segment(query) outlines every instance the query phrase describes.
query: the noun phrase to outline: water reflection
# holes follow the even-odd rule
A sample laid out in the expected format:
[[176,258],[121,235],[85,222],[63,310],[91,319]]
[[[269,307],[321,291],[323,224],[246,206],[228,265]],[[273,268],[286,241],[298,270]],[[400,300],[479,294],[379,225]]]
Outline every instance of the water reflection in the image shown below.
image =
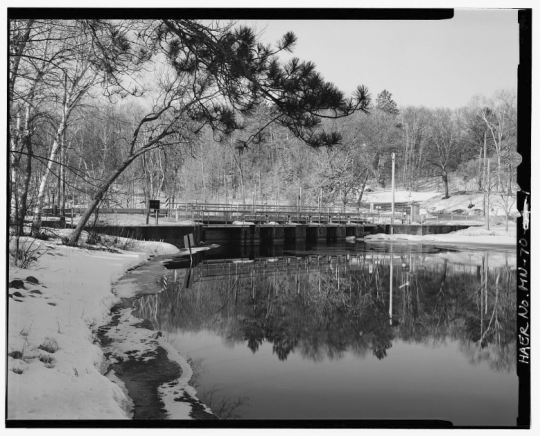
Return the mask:
[[[416,344],[431,348],[457,340],[459,350],[473,366],[487,362],[491,371],[510,373],[515,371],[516,282],[515,255],[505,252],[462,252],[416,247],[415,251],[403,250],[401,246],[386,245],[370,250],[355,251],[346,246],[337,246],[314,250],[308,247],[275,249],[270,256],[221,259],[199,254],[191,271],[185,268],[171,270],[163,280],[163,292],[137,299],[137,317],[149,318],[158,329],[168,332],[209,332],[230,346],[246,347],[255,355],[265,346],[270,345],[274,359],[284,363],[293,353],[310,362],[337,361],[350,354],[361,361],[372,355],[379,360],[387,359],[395,343]],[[211,387],[201,385],[203,400],[212,403],[214,412],[230,418],[239,418],[250,399],[242,395],[224,395],[219,384]],[[204,365],[200,361],[195,370],[195,383],[199,384]],[[186,274],[192,278],[187,287]]]
[[[394,338],[418,342],[443,341],[447,338],[460,340],[469,356],[476,349],[479,356],[487,353],[481,349],[489,348],[491,359],[509,361],[493,367],[509,371],[513,369],[510,356],[515,347],[515,271],[511,266],[512,256],[507,253],[451,253],[439,255],[397,254],[383,252],[289,257],[228,261],[202,261],[193,269],[172,270],[163,281],[164,292],[139,298],[137,305],[140,315],[153,321],[157,328],[169,331],[181,330],[196,331],[203,329],[212,331],[234,343],[243,343],[255,353],[263,342],[270,342],[278,359],[285,360],[294,349],[307,358],[319,360],[323,357],[338,358],[348,349],[361,356],[369,350],[379,359],[385,358]],[[186,274],[194,278],[190,289],[186,288]]]
[[211,409],[213,413],[221,419],[237,419],[241,418],[243,409],[250,406],[249,398],[246,396],[230,396],[224,392],[223,384],[216,384],[207,389],[200,380],[205,374],[205,368],[203,364],[203,359],[191,360],[191,358],[188,362],[193,370],[193,374],[189,384],[197,390],[197,395],[205,405]]

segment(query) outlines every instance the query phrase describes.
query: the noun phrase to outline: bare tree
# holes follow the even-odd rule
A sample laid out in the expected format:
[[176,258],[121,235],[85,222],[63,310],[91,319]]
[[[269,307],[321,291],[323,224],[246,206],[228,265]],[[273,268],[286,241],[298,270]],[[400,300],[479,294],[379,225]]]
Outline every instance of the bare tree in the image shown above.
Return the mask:
[[[45,169],[40,182],[34,210],[33,233],[39,232],[43,202],[53,168],[60,165],[62,178],[64,156],[61,147],[74,112],[95,87],[101,87],[107,97],[139,94],[136,88],[123,87],[119,78],[124,73],[136,71],[148,55],[129,45],[126,35],[133,27],[125,21],[81,20],[45,20],[11,20],[10,25],[10,78],[9,87],[11,140],[10,153],[13,180],[17,176],[18,160],[23,155],[45,164]],[[48,123],[55,126],[50,141],[50,147],[45,156],[36,156],[28,145],[31,141],[22,141],[20,126],[30,126],[29,121],[38,116],[47,118]],[[9,191],[17,194],[18,188],[12,185]],[[27,135],[33,129],[27,129]],[[21,144],[17,148],[16,140]]]
[[430,120],[429,127],[429,138],[426,147],[428,155],[426,161],[437,169],[444,185],[444,198],[449,198],[449,185],[448,180],[449,172],[455,169],[460,161],[459,149],[461,144],[460,131],[453,114],[449,110],[437,109],[433,114]]
[[[505,90],[501,90],[496,93],[493,99],[483,100],[483,106],[478,109],[478,114],[485,124],[490,135],[497,157],[497,190],[504,189],[501,178],[504,173],[504,165],[502,161],[505,152],[515,149],[516,143],[517,116],[516,103],[516,92]],[[507,186],[511,183],[511,179]]]
[[508,232],[508,225],[511,212],[514,205],[516,201],[516,195],[507,191],[497,192],[498,200],[497,198],[496,203],[502,207],[505,213],[505,228]]

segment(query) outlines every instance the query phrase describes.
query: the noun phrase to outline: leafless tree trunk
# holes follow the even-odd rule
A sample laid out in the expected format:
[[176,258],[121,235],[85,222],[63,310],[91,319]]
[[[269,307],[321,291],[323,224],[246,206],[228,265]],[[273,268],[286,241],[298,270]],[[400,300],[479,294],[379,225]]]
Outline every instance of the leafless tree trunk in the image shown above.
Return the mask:
[[65,112],[57,129],[50,153],[45,172],[43,176],[39,187],[32,225],[32,234],[35,236],[40,232],[41,225],[43,202],[49,176],[51,173],[57,154],[60,142],[60,138],[66,127],[66,119]]

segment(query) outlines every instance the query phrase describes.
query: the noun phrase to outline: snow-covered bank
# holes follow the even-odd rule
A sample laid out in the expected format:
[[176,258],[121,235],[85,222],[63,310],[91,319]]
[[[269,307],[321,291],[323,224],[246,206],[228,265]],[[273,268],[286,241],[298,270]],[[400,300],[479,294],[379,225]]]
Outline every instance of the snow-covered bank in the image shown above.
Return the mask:
[[[442,213],[453,213],[466,215],[475,214],[482,214],[483,210],[484,194],[477,192],[472,192],[468,193],[451,193],[450,197],[446,199],[443,198],[443,193],[424,200],[421,207],[429,213],[435,214]],[[517,216],[519,213],[516,208],[516,204],[504,194],[492,193],[490,196],[490,216],[504,219],[505,215],[505,208],[508,209],[511,216]]]
[[[412,201],[421,202],[440,195],[440,193],[436,191],[423,192],[403,190],[396,190],[394,194],[394,201],[399,202],[405,202]],[[386,203],[392,201],[392,192],[389,188],[385,190],[375,190],[371,192],[365,192],[362,201],[366,203]]]
[[130,401],[121,386],[112,381],[116,377],[104,375],[104,354],[96,342],[97,337],[96,328],[109,322],[111,309],[120,299],[111,292],[112,285],[128,270],[144,262],[152,255],[177,253],[178,249],[170,244],[155,242],[136,242],[136,253],[119,250],[105,251],[67,247],[54,240],[47,241],[21,238],[22,244],[31,244],[36,259],[28,269],[22,269],[10,264],[9,269],[8,329],[7,346],[9,355],[7,363],[7,419],[43,420],[60,419],[125,419],[130,417]]
[[113,310],[113,318],[110,323],[100,329],[100,338],[112,372],[118,375],[120,382],[125,385],[132,400],[138,406],[133,409],[133,419],[217,419],[210,410],[197,398],[195,389],[188,384],[192,375],[192,370],[187,360],[163,339],[161,332],[155,331],[152,321],[137,318],[133,307],[123,308],[117,305]]
[[508,231],[501,229],[488,230],[483,228],[471,227],[470,228],[457,231],[446,234],[426,235],[421,236],[417,235],[395,234],[391,235],[383,234],[367,235],[364,239],[365,242],[385,241],[408,242],[413,242],[425,244],[462,246],[463,245],[488,246],[515,247],[517,242],[515,228]]

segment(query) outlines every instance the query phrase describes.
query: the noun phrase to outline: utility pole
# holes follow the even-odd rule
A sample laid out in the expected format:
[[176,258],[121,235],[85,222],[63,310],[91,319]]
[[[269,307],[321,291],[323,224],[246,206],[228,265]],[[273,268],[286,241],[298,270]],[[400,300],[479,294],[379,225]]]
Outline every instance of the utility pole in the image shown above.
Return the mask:
[[486,153],[487,149],[486,132],[484,132],[484,168],[482,172],[482,181],[484,184],[484,219],[486,216],[486,193],[487,185],[486,187],[487,181],[486,167],[487,161]]
[[395,203],[395,153],[392,153],[392,194],[391,215],[391,234],[393,234],[394,217]]
[[393,246],[391,243],[390,250],[390,281],[389,302],[389,324],[392,325],[393,303]]
[[490,228],[490,224],[489,220],[490,216],[490,207],[489,203],[490,187],[490,161],[491,160],[487,159],[487,185],[485,189],[487,190],[487,199],[486,203],[487,203],[485,218],[486,216],[487,226],[487,230],[491,229]]

